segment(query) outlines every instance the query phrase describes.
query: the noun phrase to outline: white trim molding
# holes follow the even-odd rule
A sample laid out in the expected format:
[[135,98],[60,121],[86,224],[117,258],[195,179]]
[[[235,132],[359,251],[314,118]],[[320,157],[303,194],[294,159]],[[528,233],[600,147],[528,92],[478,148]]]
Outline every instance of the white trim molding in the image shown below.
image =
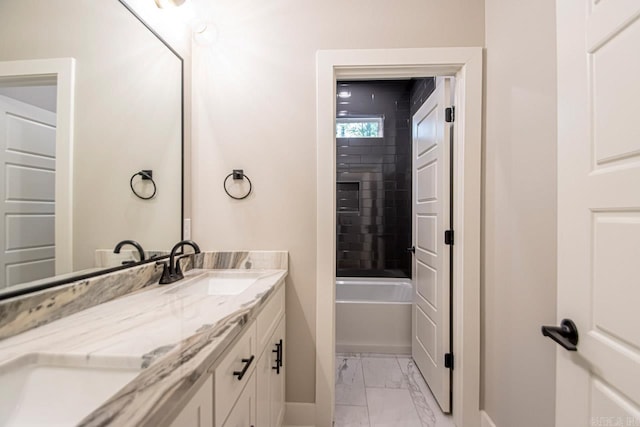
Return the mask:
[[57,88],[56,137],[55,211],[55,275],[73,272],[73,156],[74,134],[74,100],[75,78],[75,58],[56,58],[48,59],[13,61],[0,62],[0,82],[37,82],[43,84],[56,84]]
[[316,427],[331,427],[333,419],[335,367],[335,255],[336,245],[335,222],[336,214],[335,187],[336,165],[335,125],[336,109],[336,83],[338,79],[371,79],[438,76],[454,76],[456,82],[455,95],[456,109],[454,163],[456,174],[454,186],[454,220],[457,241],[454,246],[453,303],[453,345],[455,356],[455,367],[452,373],[453,417],[457,426],[480,427],[479,393],[480,389],[480,269],[482,86],[483,55],[481,47],[459,48],[378,49],[364,50],[322,50],[317,52],[317,193],[316,354]]

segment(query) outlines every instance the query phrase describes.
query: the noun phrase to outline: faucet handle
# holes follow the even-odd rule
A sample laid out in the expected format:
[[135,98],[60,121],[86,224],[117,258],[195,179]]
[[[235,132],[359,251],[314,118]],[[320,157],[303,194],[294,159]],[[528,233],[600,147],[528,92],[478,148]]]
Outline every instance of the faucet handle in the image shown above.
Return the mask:
[[156,265],[163,265],[163,269],[161,277],[159,281],[159,284],[168,284],[173,282],[173,278],[171,273],[169,264],[165,262],[160,261],[156,261]]

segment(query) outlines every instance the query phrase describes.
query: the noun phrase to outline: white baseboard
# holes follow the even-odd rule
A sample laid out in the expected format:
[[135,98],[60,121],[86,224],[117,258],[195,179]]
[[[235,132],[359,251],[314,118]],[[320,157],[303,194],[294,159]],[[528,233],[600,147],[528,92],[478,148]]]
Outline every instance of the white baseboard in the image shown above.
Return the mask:
[[315,425],[316,409],[315,403],[307,403],[285,402],[285,411],[284,426],[307,426],[312,427]]
[[336,353],[367,353],[390,354],[394,354],[411,355],[412,346],[400,346],[378,345],[356,344],[344,344],[336,343]]
[[481,427],[497,427],[496,425],[486,412],[483,410],[480,411]]

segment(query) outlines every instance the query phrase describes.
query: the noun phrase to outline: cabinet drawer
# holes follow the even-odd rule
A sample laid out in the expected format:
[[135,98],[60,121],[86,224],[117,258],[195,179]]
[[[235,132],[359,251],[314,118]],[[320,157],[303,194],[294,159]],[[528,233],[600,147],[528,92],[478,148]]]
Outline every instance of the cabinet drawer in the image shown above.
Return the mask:
[[246,386],[239,397],[224,424],[223,427],[252,427],[258,425],[256,422],[256,375],[254,371],[251,375]]
[[[247,329],[214,370],[214,417],[216,426],[222,426],[238,397],[249,380],[257,364],[257,360],[259,355],[256,340],[256,322],[246,327]],[[234,372],[239,373],[243,371],[245,372],[241,379]]]
[[258,315],[256,323],[257,323],[257,332],[259,353],[261,353],[279,322],[280,319],[284,313],[285,307],[285,286],[281,286],[271,298]]
[[170,427],[209,427],[213,425],[213,410],[212,406],[213,394],[213,384],[212,377],[210,374],[205,383],[199,389],[171,424]]

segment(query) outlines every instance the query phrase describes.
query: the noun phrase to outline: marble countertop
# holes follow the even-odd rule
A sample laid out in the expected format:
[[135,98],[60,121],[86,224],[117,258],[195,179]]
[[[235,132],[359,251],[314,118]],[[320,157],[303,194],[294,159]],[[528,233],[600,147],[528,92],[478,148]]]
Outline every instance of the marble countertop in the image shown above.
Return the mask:
[[284,285],[287,270],[261,270],[267,274],[238,295],[194,295],[171,292],[179,287],[187,285],[209,270],[195,269],[186,273],[182,281],[166,286],[154,285],[115,300],[95,306],[40,327],[0,341],[0,365],[29,354],[38,353],[101,360],[131,360],[143,368],[139,375],[100,407],[93,410],[79,425],[86,426],[127,425],[154,426],[167,424],[190,397],[194,387],[206,379],[205,373],[250,320],[254,318],[270,295]]

